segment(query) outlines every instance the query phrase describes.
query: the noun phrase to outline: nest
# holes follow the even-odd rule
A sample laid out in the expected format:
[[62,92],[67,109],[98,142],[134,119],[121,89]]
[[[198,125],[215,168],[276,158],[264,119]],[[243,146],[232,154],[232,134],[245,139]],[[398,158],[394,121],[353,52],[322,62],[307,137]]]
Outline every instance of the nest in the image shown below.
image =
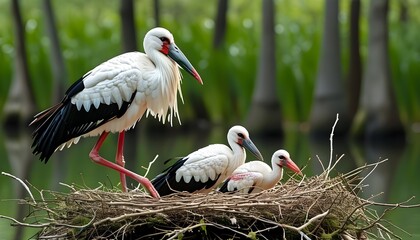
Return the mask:
[[[375,202],[371,199],[360,198],[356,193],[364,187],[363,181],[383,161],[363,166],[344,174],[339,174],[335,177],[330,177],[330,174],[342,156],[332,166],[332,138],[336,120],[331,133],[331,151],[329,164],[322,174],[308,178],[297,176],[293,176],[283,184],[279,184],[275,188],[256,194],[227,194],[215,192],[206,195],[198,194],[180,193],[156,199],[139,190],[124,193],[101,186],[95,189],[65,185],[71,190],[67,193],[45,190],[36,190],[41,198],[35,201],[31,190],[22,180],[6,173],[1,173],[19,181],[30,195],[30,199],[20,200],[20,204],[30,207],[31,211],[23,223],[11,217],[0,215],[0,218],[9,219],[15,225],[41,229],[36,236],[40,239],[250,239],[400,239],[389,227],[398,228],[383,218],[388,211],[398,208],[420,207],[420,205],[406,205],[412,198],[403,203],[391,204]],[[384,210],[379,214],[373,209],[380,205]],[[366,170],[371,170],[363,179],[361,173]]]
[[[387,235],[394,238],[400,238],[382,224],[384,215],[379,215],[368,206],[379,204],[358,197],[354,189],[360,189],[362,180],[358,175],[365,169],[380,163],[359,168],[348,173],[332,178],[328,176],[329,170],[315,177],[297,179],[295,175],[285,183],[277,186],[273,189],[256,194],[227,194],[216,192],[207,195],[182,193],[163,197],[157,201],[140,190],[124,193],[103,187],[92,189],[70,186],[70,193],[40,190],[41,200],[30,199],[21,201],[22,204],[31,206],[33,210],[26,219],[26,223],[14,222],[19,225],[41,228],[37,237],[41,239],[185,239],[306,239],[362,239]],[[400,204],[386,204],[387,210],[405,206]]]

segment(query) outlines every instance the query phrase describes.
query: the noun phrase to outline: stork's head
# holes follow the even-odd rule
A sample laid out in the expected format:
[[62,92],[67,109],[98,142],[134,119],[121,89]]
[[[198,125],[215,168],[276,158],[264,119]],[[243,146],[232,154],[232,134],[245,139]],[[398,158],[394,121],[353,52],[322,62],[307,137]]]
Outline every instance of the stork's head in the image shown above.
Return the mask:
[[272,157],[272,162],[277,165],[281,168],[285,166],[286,167],[299,174],[302,174],[301,171],[298,166],[294,163],[290,157],[290,154],[285,150],[282,149],[275,152]]
[[176,45],[172,34],[166,29],[159,27],[150,30],[146,35],[143,43],[145,52],[149,55],[147,52],[151,49],[154,49],[159,51],[166,56],[170,58],[174,61],[181,67],[193,76],[199,83],[203,84],[201,77],[180,49]]
[[251,140],[248,131],[243,127],[238,125],[231,127],[228,132],[227,137],[229,142],[234,142],[240,146],[248,150],[258,159],[262,161],[263,161],[263,158],[260,152],[253,142]]

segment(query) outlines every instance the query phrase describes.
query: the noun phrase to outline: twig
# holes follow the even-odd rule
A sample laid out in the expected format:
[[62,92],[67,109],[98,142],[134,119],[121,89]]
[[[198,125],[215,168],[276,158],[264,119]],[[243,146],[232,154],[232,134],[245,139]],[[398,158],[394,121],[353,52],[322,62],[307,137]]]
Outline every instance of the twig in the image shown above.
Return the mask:
[[70,189],[74,192],[76,192],[76,188],[75,190],[74,186],[60,182],[59,181],[59,185],[65,186],[66,187]]
[[385,159],[374,163],[368,164],[366,164],[362,166],[350,171],[345,174],[344,175],[345,178],[349,178],[353,176],[355,176],[359,174],[364,170],[367,168],[381,164],[389,160],[387,159]]
[[94,212],[94,216],[93,217],[87,224],[79,226],[75,225],[68,224],[55,222],[51,222],[40,224],[32,224],[21,222],[14,218],[2,215],[0,215],[0,218],[7,219],[15,223],[16,225],[21,226],[35,228],[42,228],[52,226],[62,226],[72,228],[84,228],[92,224],[94,221],[96,217],[96,212]]
[[332,128],[332,130],[330,136],[330,154],[329,163],[328,165],[326,174],[325,179],[327,179],[331,170],[331,166],[333,157],[333,137],[335,128],[337,123],[339,119],[339,115],[337,112],[336,119]]
[[307,240],[311,240],[308,236],[301,231],[299,231],[299,233],[301,236],[302,237],[306,239]]
[[331,170],[335,168],[338,163],[342,160],[345,155],[343,153],[336,161],[332,167],[331,166]]
[[13,222],[19,226],[22,226],[34,228],[43,228],[51,225],[51,223],[37,224],[33,224],[25,223],[21,222],[14,218],[8,216],[0,215],[0,218],[7,219]]
[[[159,156],[160,155],[156,155],[154,159],[151,161],[149,163],[147,168],[144,168],[142,165],[142,168],[146,169],[146,172],[143,177],[146,177],[149,172],[151,168],[151,167],[157,159]],[[135,187],[134,191],[138,190],[143,186],[140,184],[138,184],[136,188]]]
[[364,181],[365,180],[370,176],[377,167],[379,164],[375,164],[368,174],[358,183],[359,184],[355,186],[354,189],[357,189]]
[[305,221],[308,220],[309,214],[311,209],[318,201],[323,195],[320,194],[314,202],[308,207],[307,212],[305,217]]
[[166,239],[168,239],[168,240],[177,238],[179,235],[179,234],[187,232],[199,227],[208,226],[213,226],[222,229],[227,229],[227,230],[235,232],[237,234],[241,235],[246,238],[249,236],[239,231],[235,230],[231,228],[220,224],[214,223],[199,223],[197,224],[180,229],[175,230],[169,233],[165,234],[164,238],[165,237],[172,236]]
[[389,238],[390,240],[391,238],[389,237],[389,233],[390,234],[396,238],[401,239],[402,239],[402,238],[395,234],[390,230],[378,222],[377,224],[376,222],[376,226],[380,229],[384,230],[387,234]]
[[322,161],[318,155],[316,155],[316,158],[320,164],[323,170],[324,173],[326,170],[322,162]]
[[62,234],[57,235],[45,236],[38,236],[38,239],[65,239],[65,238],[68,234],[67,232]]
[[146,177],[149,172],[149,171],[151,167],[157,159],[159,155],[156,155],[154,159],[151,161],[150,161],[146,170],[146,174],[145,172],[144,177]]
[[410,201],[416,197],[414,196],[413,196],[411,197],[405,201],[398,203],[392,203],[394,204],[388,203],[383,203],[367,200],[361,199],[361,201],[365,202],[371,205],[387,207],[396,208],[416,208],[420,207],[420,204],[406,205],[403,204],[406,203]]
[[1,174],[12,178],[16,180],[23,185],[23,186],[30,196],[34,204],[36,204],[36,202],[28,186],[19,178],[15,176],[5,172],[2,172]]
[[262,219],[258,217],[252,216],[254,218],[258,220],[273,224],[280,226],[280,227],[288,229],[293,231],[300,232],[307,227],[312,224],[313,224],[313,222],[328,215],[329,211],[330,210],[328,210],[324,212],[315,216],[310,219],[304,224],[298,227],[292,226],[291,225],[274,222],[270,220],[266,219]]

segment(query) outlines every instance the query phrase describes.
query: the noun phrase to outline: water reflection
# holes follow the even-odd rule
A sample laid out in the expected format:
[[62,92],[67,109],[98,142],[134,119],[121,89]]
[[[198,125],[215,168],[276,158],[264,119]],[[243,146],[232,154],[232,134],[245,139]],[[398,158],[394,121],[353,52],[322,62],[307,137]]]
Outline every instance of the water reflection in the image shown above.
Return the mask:
[[[31,167],[33,163],[33,158],[30,149],[31,142],[31,138],[27,130],[11,127],[7,128],[6,126],[5,131],[5,137],[8,141],[5,141],[5,146],[7,154],[6,156],[10,165],[10,170],[2,169],[2,171],[8,171],[13,175],[23,180],[28,179],[30,172]],[[28,196],[21,184],[16,181],[11,181],[12,187],[13,192],[5,198],[22,199]],[[27,213],[27,209],[19,207],[16,212],[15,218],[21,221]],[[16,227],[16,231],[14,233],[13,239],[19,240],[23,238],[23,231],[21,227]],[[3,160],[6,157],[2,156]],[[1,199],[6,199],[2,197]]]
[[[9,166],[2,166],[1,171],[9,172],[23,179],[28,179],[30,183],[39,189],[55,189],[61,191],[67,191],[58,182],[82,185],[93,188],[98,186],[100,182],[109,187],[114,187],[119,181],[118,173],[95,164],[89,160],[88,155],[96,140],[95,138],[84,139],[69,149],[55,153],[50,161],[46,164],[41,164],[37,158],[32,155],[30,147],[31,140],[29,131],[19,131],[6,134],[0,133],[0,157],[8,159]],[[360,193],[365,199],[384,191],[375,201],[394,202],[403,201],[414,195],[420,196],[420,189],[415,185],[420,179],[418,175],[420,151],[417,147],[420,142],[420,136],[413,134],[410,138],[409,144],[395,144],[390,145],[372,144],[361,145],[347,140],[334,139],[334,160],[342,154],[346,154],[334,172],[347,172],[364,164],[376,162],[381,159],[388,158],[388,162],[379,166],[365,181],[369,186]],[[197,149],[212,143],[227,143],[226,136],[228,127],[215,127],[210,130],[192,130],[186,131],[178,127],[169,128],[162,132],[157,133],[146,129],[145,124],[136,127],[137,134],[129,135],[126,140],[125,151],[126,167],[143,175],[149,163],[158,153],[159,157],[152,167],[148,177],[153,177],[165,168],[163,162],[169,158],[183,156]],[[327,138],[323,141],[311,139],[301,132],[286,132],[285,139],[267,138],[253,136],[251,131],[251,138],[260,150],[267,162],[275,150],[282,148],[287,149],[291,154],[292,158],[300,167],[306,166],[304,173],[309,176],[321,173],[323,169],[317,158],[321,160],[324,166],[327,166],[330,154],[330,144]],[[398,211],[390,214],[389,219],[411,233],[420,234],[420,230],[415,225],[414,221],[407,221],[414,216],[420,217],[420,210],[415,209],[410,211]],[[0,189],[8,189],[12,186],[13,191],[1,191],[2,199],[17,199],[27,196],[22,187],[13,180],[1,175],[0,180]],[[27,208],[16,207],[16,202],[0,202],[3,214],[16,217],[21,220],[29,212]],[[8,232],[13,235],[0,236],[6,239],[22,239],[30,237],[35,231],[24,232],[14,227],[12,234],[10,230],[10,222],[0,220],[0,232]],[[117,141],[116,135],[109,137],[101,149],[101,153],[106,159],[114,160]],[[132,187],[138,184],[129,181]],[[253,159],[248,155],[248,161]],[[4,145],[6,151],[2,150]]]

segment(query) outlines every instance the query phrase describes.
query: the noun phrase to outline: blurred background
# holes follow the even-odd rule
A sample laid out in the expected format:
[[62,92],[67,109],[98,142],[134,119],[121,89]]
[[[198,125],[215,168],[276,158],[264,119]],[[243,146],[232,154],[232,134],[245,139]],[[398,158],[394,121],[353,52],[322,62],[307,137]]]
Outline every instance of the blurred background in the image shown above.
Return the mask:
[[[176,42],[202,77],[205,85],[201,86],[185,71],[182,86],[184,103],[179,106],[182,125],[174,121],[174,126],[163,125],[153,118],[143,118],[136,128],[127,134],[125,154],[128,168],[141,174],[155,156],[159,155],[148,176],[153,177],[165,168],[163,161],[169,158],[184,155],[211,143],[226,143],[226,134],[231,125],[240,124],[248,129],[253,140],[268,162],[276,149],[287,149],[296,163],[305,168],[304,173],[310,177],[323,171],[318,158],[327,166],[330,152],[329,138],[337,113],[339,118],[334,137],[334,160],[344,154],[335,174],[387,158],[366,181],[370,185],[359,194],[366,198],[382,192],[375,200],[382,202],[402,202],[413,196],[419,196],[420,142],[420,43],[420,2],[413,0],[322,0],[310,1],[264,0],[260,1],[240,0],[189,1],[185,0],[122,0],[66,1],[34,0],[30,1],[0,0],[0,118],[3,127],[0,133],[0,170],[27,180],[37,188],[69,191],[58,182],[94,188],[101,183],[109,187],[118,187],[118,174],[91,162],[87,156],[97,139],[91,138],[84,139],[69,149],[54,154],[48,164],[43,164],[31,152],[31,130],[28,125],[34,114],[60,101],[68,87],[85,73],[102,62],[121,53],[134,50],[143,51],[142,42],[146,32],[156,26],[165,27],[173,33]],[[18,205],[15,199],[26,197],[26,192],[14,180],[2,175],[0,179],[0,215],[14,216],[22,221],[31,211]],[[420,218],[420,209],[400,209],[386,215],[387,219],[419,238],[420,233],[415,220]],[[9,221],[0,219],[0,239],[28,239],[37,231],[12,227]],[[108,137],[101,154],[109,159],[114,159],[117,139],[116,135]],[[397,234],[407,237],[406,233],[397,230]]]

